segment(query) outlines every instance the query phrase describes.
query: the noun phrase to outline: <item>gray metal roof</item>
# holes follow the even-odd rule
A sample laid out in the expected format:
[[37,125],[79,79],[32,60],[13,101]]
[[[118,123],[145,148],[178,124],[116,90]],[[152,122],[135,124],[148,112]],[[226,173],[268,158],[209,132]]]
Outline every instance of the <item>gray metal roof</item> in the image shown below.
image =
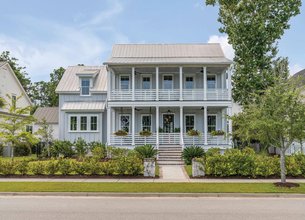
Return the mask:
[[77,110],[78,111],[85,111],[89,112],[92,111],[96,111],[100,112],[104,111],[105,107],[105,102],[65,102],[62,107],[61,110],[68,111],[73,111]]
[[118,44],[113,46],[111,58],[104,64],[112,65],[135,64],[230,64],[233,62],[226,58],[221,48],[220,44]]
[[294,74],[293,77],[304,76],[305,76],[305,69],[302,70]]
[[38,107],[33,115],[37,120],[37,123],[41,123],[43,119],[45,119],[47,123],[52,124],[58,124],[59,110],[59,108],[57,107]]
[[60,93],[69,92],[80,92],[79,75],[86,75],[86,74],[90,75],[94,74],[94,81],[93,88],[91,88],[92,93],[93,92],[106,92],[107,90],[107,71],[105,66],[71,66],[66,69],[66,70],[56,89],[56,92]]

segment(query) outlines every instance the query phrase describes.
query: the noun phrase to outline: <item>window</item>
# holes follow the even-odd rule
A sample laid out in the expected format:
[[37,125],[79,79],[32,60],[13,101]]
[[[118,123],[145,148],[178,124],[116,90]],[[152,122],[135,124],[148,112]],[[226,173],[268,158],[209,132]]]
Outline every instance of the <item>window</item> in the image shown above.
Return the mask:
[[30,125],[26,125],[26,132],[27,132],[32,134],[33,132],[33,127]]
[[149,76],[143,76],[142,79],[142,89],[151,89],[151,77]]
[[185,89],[194,89],[194,77],[190,76],[187,76],[185,79]]
[[16,107],[17,98],[16,95],[12,94],[12,106],[15,107]]
[[216,130],[216,115],[208,115],[207,120],[208,118],[208,132],[211,132]]
[[91,123],[90,128],[91,126],[91,131],[97,131],[97,116],[91,116],[90,125]]
[[70,119],[70,130],[73,131],[77,131],[77,117],[75,116],[71,116]]
[[129,132],[130,128],[130,115],[120,115],[120,129],[125,131],[128,132]]
[[122,90],[126,90],[130,89],[130,83],[129,76],[121,76],[120,79],[120,89]]
[[81,81],[81,95],[90,95],[90,79],[88,78],[82,78]]
[[142,130],[145,131],[150,131],[152,130],[151,115],[142,115]]
[[173,76],[171,75],[165,75],[163,78],[163,88],[166,89],[173,89]]
[[195,129],[195,116],[193,115],[185,115],[185,131],[188,132],[190,130]]
[[210,89],[215,89],[216,87],[216,76],[214,75],[208,75],[207,78],[207,88]]
[[86,131],[87,129],[87,116],[81,116],[80,119],[80,130],[82,131]]

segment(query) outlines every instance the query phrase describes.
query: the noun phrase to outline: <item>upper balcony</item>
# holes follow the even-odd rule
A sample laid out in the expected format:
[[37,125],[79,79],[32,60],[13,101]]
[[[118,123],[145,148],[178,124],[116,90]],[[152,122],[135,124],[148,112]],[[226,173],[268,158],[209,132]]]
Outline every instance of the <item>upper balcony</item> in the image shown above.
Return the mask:
[[228,72],[227,67],[148,67],[110,68],[108,78],[108,93],[109,101],[226,101],[231,100],[231,74],[229,70]]

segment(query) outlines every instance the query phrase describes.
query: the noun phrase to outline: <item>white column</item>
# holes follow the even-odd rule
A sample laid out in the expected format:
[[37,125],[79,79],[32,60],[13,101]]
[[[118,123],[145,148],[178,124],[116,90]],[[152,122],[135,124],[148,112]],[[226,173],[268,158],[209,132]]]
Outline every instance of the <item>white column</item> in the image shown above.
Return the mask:
[[110,69],[108,69],[107,76],[107,95],[109,102],[111,99],[111,93],[112,89],[111,82],[112,74]]
[[156,145],[158,149],[159,143],[159,106],[156,106]]
[[231,69],[230,69],[227,71],[228,75],[228,100],[231,100],[232,98],[232,93],[231,89],[232,85],[231,78]]
[[156,101],[160,100],[159,99],[159,67],[156,67]]
[[204,109],[204,144],[207,145],[208,145],[207,136],[208,130],[207,115],[207,106],[205,106]]
[[135,106],[132,106],[132,146],[135,146]]
[[226,123],[227,117],[226,119],[227,115],[226,108],[222,110],[222,129],[226,134],[227,132]]
[[183,88],[183,67],[179,67],[179,76],[180,88],[179,86],[180,92],[180,101],[184,100],[183,99],[183,92],[182,94]]
[[180,106],[180,144],[182,147],[184,143],[183,142],[183,132],[184,131],[183,127],[184,129],[183,124],[183,106]]
[[115,86],[116,82],[116,77],[114,72],[112,70],[111,73],[111,81],[112,81],[111,85],[111,89],[114,90],[116,89],[116,84]]
[[108,107],[107,112],[107,144],[110,145],[111,145],[111,133],[112,135],[111,122],[112,111],[111,107]]
[[204,93],[204,100],[207,100],[207,68],[205,67],[203,67],[203,79]]
[[226,72],[224,70],[221,75],[221,89],[225,89],[225,84],[226,86],[225,81],[225,76]]
[[[229,119],[229,131],[228,131],[230,136],[228,137],[230,137],[229,140],[229,145],[232,145],[232,121],[233,120]],[[229,107],[228,110],[228,116],[232,116],[232,107]]]
[[135,99],[135,67],[132,67],[132,101],[136,100]]

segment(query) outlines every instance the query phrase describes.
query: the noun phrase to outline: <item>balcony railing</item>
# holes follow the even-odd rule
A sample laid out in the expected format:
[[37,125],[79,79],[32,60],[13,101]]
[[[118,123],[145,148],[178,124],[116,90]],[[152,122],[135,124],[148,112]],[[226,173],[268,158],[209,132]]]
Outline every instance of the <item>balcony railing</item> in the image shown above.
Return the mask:
[[[148,90],[136,89],[134,92],[134,97],[135,101],[155,101],[157,97],[157,91],[154,89]],[[189,101],[193,101],[195,100],[200,101],[204,101],[204,89],[183,89],[182,94],[183,100]],[[163,89],[158,90],[159,100],[162,101],[176,101],[180,100],[180,90],[178,89],[169,90]],[[208,100],[229,100],[229,94],[227,89],[208,89],[206,95]],[[115,101],[132,101],[132,90],[120,90],[112,90],[110,96],[110,100]]]

